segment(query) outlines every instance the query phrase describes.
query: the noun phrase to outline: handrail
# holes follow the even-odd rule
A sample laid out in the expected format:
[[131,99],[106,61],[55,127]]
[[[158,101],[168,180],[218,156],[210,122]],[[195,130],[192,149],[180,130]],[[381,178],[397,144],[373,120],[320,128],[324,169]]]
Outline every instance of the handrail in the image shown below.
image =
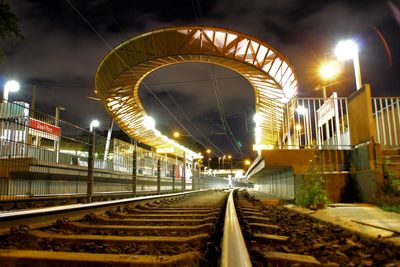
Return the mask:
[[221,266],[224,267],[243,267],[252,266],[245,242],[243,237],[237,216],[234,203],[233,196],[234,192],[238,189],[233,189],[230,193],[228,198],[226,207],[224,224],[222,245]]

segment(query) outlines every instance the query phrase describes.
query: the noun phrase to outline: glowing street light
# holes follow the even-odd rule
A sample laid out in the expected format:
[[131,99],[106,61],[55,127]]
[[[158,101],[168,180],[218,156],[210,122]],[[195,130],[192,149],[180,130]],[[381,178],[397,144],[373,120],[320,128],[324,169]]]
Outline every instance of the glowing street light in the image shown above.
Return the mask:
[[345,41],[340,41],[337,45],[335,49],[335,54],[339,59],[344,60],[352,59],[353,61],[355,77],[357,90],[358,90],[362,87],[361,74],[359,59],[358,51],[358,47],[356,43],[354,41],[350,40],[343,40]]
[[301,115],[303,115],[307,114],[308,109],[303,106],[298,106],[296,109],[297,113]]
[[3,99],[6,101],[8,101],[8,98],[9,92],[17,92],[20,88],[20,84],[18,82],[14,80],[10,80],[5,83],[3,93]]
[[100,123],[97,119],[93,120],[92,120],[90,124],[90,132],[93,132],[94,128],[95,128],[99,127]]
[[320,66],[319,70],[319,74],[324,81],[324,82],[321,88],[323,91],[323,96],[324,100],[327,96],[326,95],[326,84],[328,80],[331,80],[336,77],[339,72],[339,65],[333,62],[328,62],[330,63],[325,63]]
[[155,124],[156,124],[154,119],[150,116],[145,116],[143,120],[143,123],[144,127],[150,130],[155,129]]
[[251,163],[252,162],[248,159],[247,159],[244,161],[245,165],[249,166]]
[[180,133],[176,131],[173,133],[173,137],[175,138],[179,138],[180,137]]

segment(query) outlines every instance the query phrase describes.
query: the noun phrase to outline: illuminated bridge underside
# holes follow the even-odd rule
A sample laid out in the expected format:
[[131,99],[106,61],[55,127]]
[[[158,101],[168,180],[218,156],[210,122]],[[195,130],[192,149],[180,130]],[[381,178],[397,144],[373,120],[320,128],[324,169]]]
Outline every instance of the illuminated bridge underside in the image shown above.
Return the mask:
[[267,44],[251,36],[225,29],[204,27],[178,27],[157,30],[140,35],[123,43],[111,51],[102,61],[97,71],[95,85],[97,94],[118,125],[131,136],[149,145],[157,147],[178,146],[174,142],[161,135],[157,130],[145,129],[142,124],[146,113],[140,100],[138,91],[140,84],[145,77],[157,69],[168,65],[187,62],[200,62],[220,65],[232,69],[245,77],[254,88],[256,109],[262,116],[262,120],[260,124],[261,134],[257,143],[264,144],[275,144],[279,137],[279,133],[283,126],[283,113],[284,103],[297,94],[297,81],[292,68],[279,53]]

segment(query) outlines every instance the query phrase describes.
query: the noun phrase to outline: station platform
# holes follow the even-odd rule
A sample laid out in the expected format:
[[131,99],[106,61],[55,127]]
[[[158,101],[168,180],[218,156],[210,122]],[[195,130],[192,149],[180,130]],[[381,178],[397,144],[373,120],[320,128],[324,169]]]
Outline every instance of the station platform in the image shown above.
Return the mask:
[[[312,210],[300,207],[290,204],[285,206],[287,208],[300,213],[308,215],[319,220],[337,225],[345,229],[359,234],[364,237],[371,238],[380,239],[400,246],[400,214],[393,212],[387,212],[374,205],[362,203],[348,204],[329,204],[325,209],[317,210]],[[265,204],[275,205],[279,204],[279,200],[270,195],[262,192],[252,190],[248,190],[249,194],[260,200]]]

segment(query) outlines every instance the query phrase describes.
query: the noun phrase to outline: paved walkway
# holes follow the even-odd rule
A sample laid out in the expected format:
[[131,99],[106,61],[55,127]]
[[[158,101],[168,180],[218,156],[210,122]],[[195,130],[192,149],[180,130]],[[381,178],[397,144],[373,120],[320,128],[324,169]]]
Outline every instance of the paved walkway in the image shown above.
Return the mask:
[[[286,207],[295,211],[305,214],[323,221],[338,225],[348,230],[356,232],[363,236],[374,238],[383,238],[386,240],[400,245],[400,213],[387,212],[375,206],[367,204],[333,204],[324,209],[315,211],[295,206],[296,205],[286,205]],[[264,202],[273,202],[274,197],[265,193],[252,190],[249,190],[249,193]]]

